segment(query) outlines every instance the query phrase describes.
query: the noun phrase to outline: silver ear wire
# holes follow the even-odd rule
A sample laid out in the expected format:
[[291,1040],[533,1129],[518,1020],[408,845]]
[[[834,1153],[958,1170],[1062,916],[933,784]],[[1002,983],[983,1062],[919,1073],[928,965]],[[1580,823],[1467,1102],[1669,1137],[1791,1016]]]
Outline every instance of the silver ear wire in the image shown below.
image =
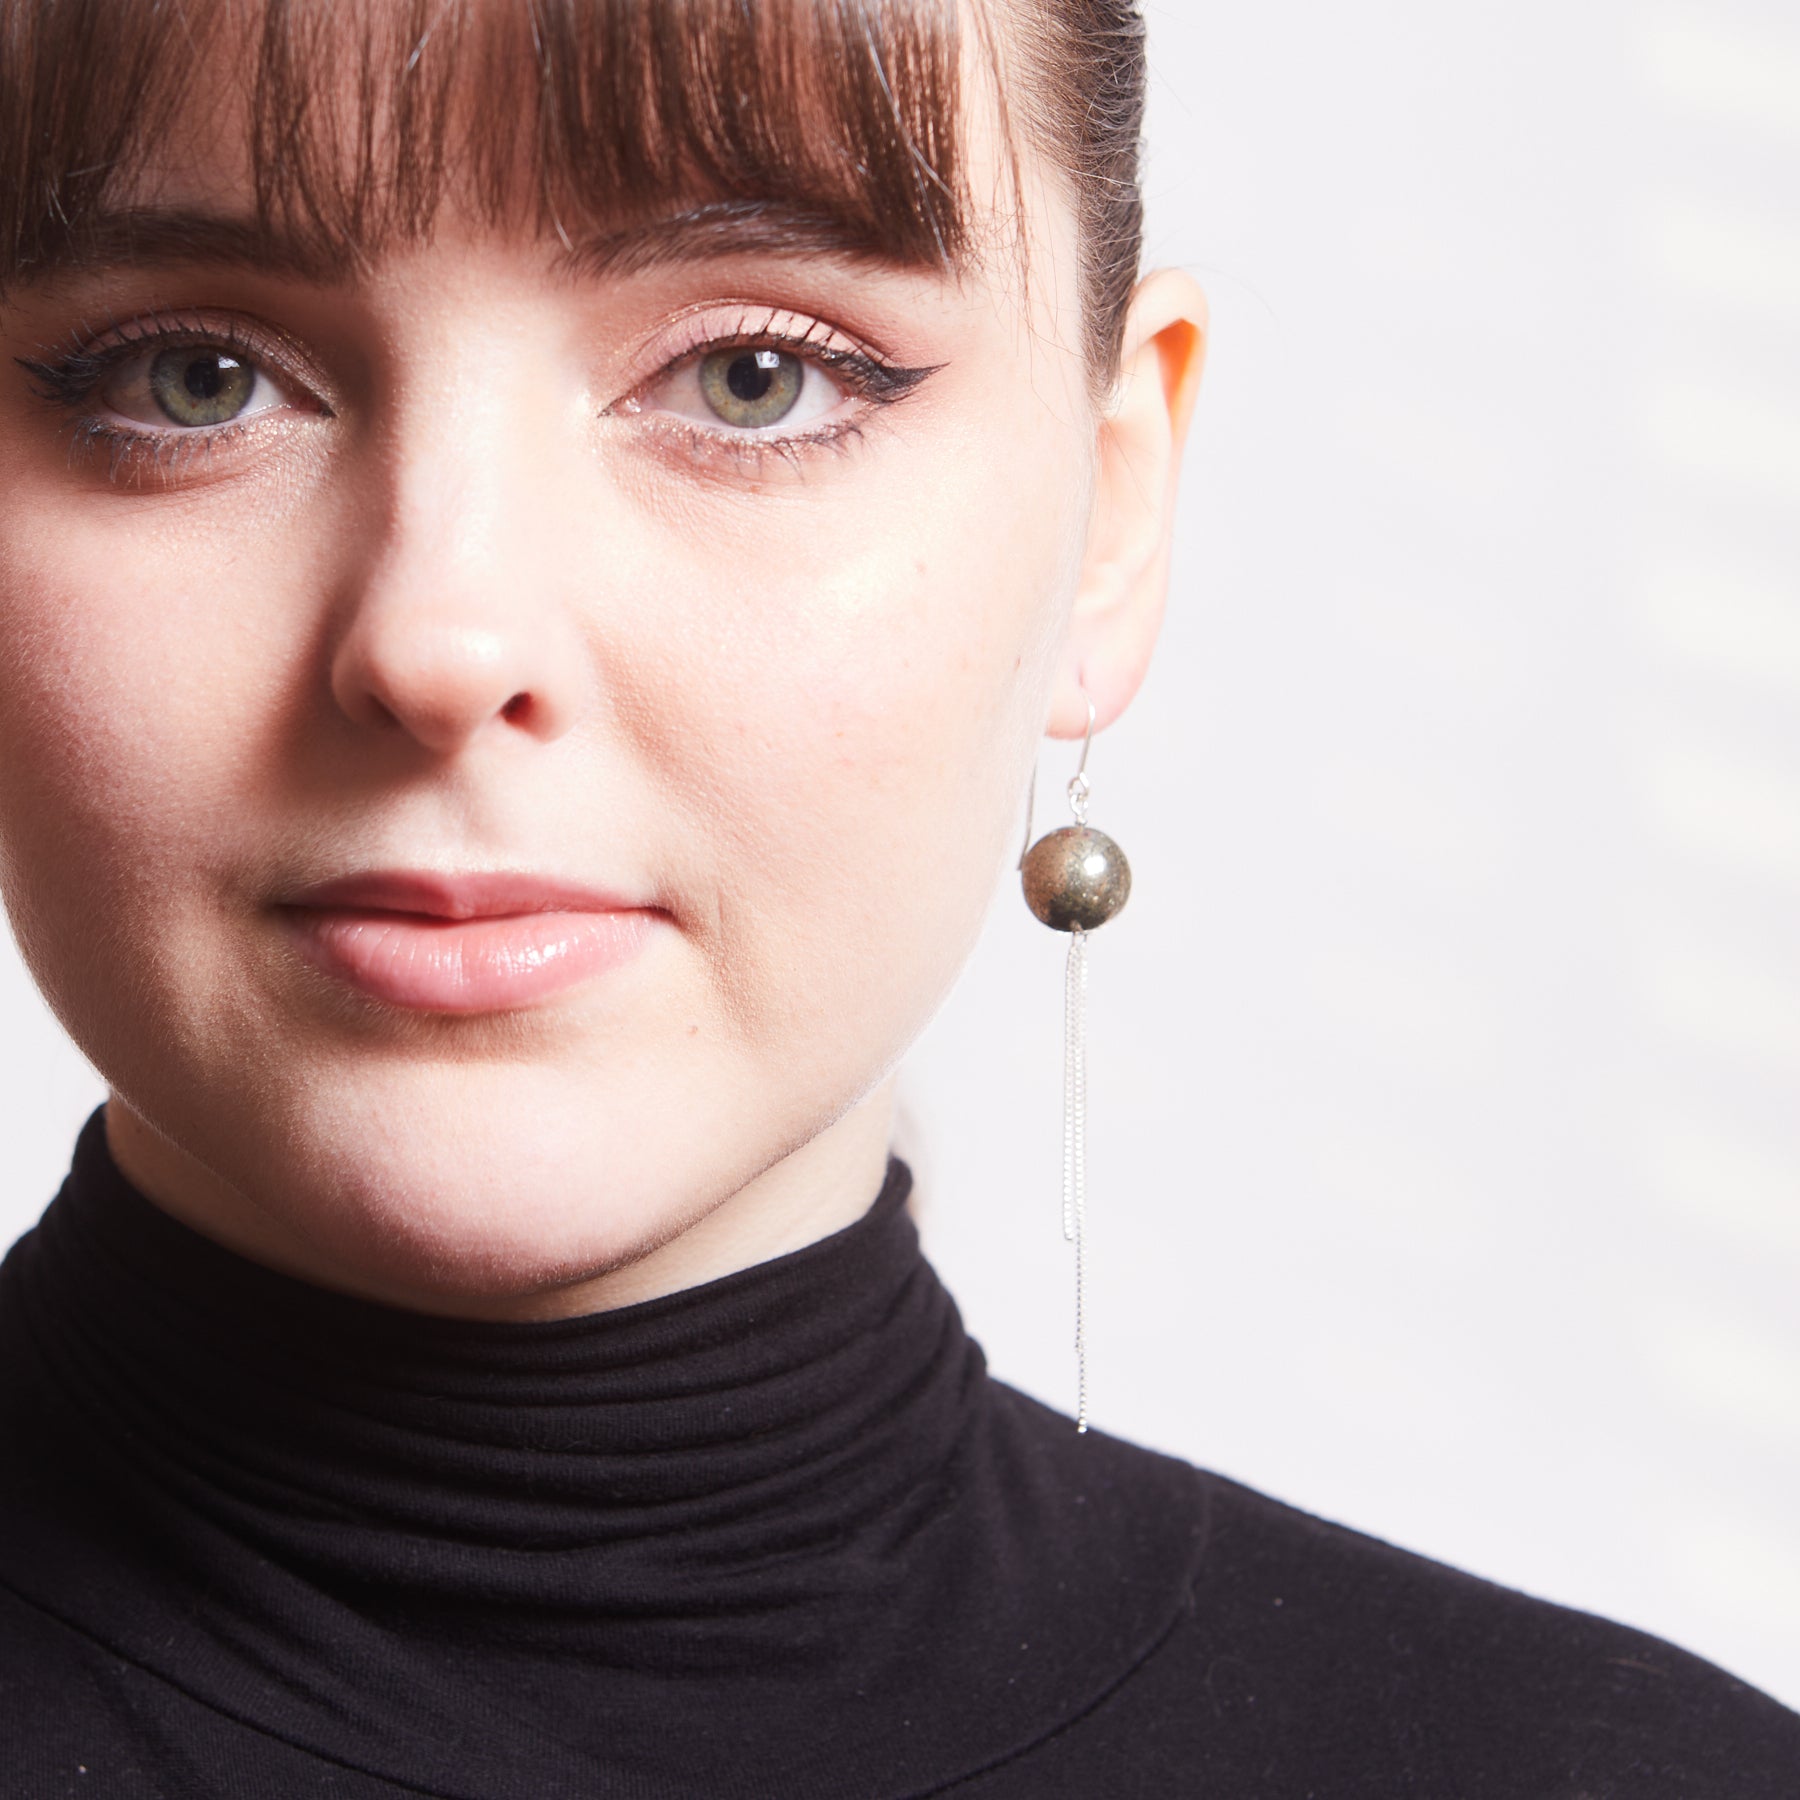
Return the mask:
[[[1093,701],[1083,687],[1082,692],[1087,712],[1087,720],[1078,768],[1068,785],[1068,793],[1071,809],[1078,823],[1085,824],[1090,785],[1087,780],[1086,771],[1096,720],[1096,709]],[[1017,868],[1022,871],[1031,848],[1038,769],[1036,757],[1028,783],[1024,836]]]
[[1092,698],[1082,689],[1087,711],[1087,723],[1078,768],[1068,785],[1068,795],[1070,806],[1078,824],[1086,825],[1090,786],[1086,773],[1088,758],[1091,747],[1097,711]]

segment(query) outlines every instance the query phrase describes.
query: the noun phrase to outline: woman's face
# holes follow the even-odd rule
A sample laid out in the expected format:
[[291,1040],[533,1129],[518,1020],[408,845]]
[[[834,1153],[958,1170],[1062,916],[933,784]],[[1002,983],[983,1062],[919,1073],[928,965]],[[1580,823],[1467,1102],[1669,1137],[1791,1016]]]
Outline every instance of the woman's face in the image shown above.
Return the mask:
[[[67,270],[12,291],[0,313],[0,837],[6,902],[25,955],[57,1014],[113,1090],[108,1124],[121,1161],[170,1207],[263,1258],[339,1286],[446,1311],[570,1311],[606,1291],[568,1286],[643,1256],[748,1192],[804,1242],[810,1190],[864,1203],[880,1179],[889,1073],[959,970],[1020,825],[1021,788],[1045,715],[1090,511],[1095,419],[1083,382],[1068,209],[1036,196],[1032,282],[1008,263],[955,278],[772,244],[670,241],[677,254],[571,263],[560,243],[480,229],[452,205],[427,242],[387,250],[351,279],[267,256],[245,263],[191,235],[184,256]],[[250,212],[249,176],[225,129],[170,145],[132,200],[232,220]]]

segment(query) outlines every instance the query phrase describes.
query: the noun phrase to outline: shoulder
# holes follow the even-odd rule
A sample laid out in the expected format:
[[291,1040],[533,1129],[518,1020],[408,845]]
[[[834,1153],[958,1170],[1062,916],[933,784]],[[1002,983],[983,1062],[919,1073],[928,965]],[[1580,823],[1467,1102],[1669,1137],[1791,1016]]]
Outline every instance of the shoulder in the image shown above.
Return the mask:
[[[1221,1476],[1205,1475],[1209,1499],[1208,1549],[1196,1591],[1240,1619],[1248,1639],[1274,1647],[1308,1628],[1322,1641],[1353,1642],[1388,1666],[1390,1677],[1427,1658],[1438,1670],[1478,1674],[1514,1692],[1564,1693],[1577,1681],[1622,1693],[1654,1685],[1668,1701],[1683,1693],[1718,1700],[1758,1696],[1747,1685],[1664,1641],[1596,1616],[1538,1599],[1297,1509]],[[1793,1726],[1795,1716],[1767,1700],[1771,1715]]]
[[1210,1476],[1208,1546],[1194,1589],[1190,1673],[1198,1688],[1191,1701],[1219,1727],[1233,1721],[1266,1754],[1297,1744],[1333,1782],[1364,1782],[1375,1767],[1402,1791],[1566,1800],[1793,1800],[1800,1795],[1800,1718],[1746,1683],[1661,1639],[1583,1612],[1546,1602],[1307,1514],[1222,1478]]
[[[1110,1758],[1126,1743],[1167,1763],[1168,1793],[1201,1775],[1231,1791],[1340,1797],[1415,1794],[1451,1800],[1800,1800],[1800,1717],[1734,1676],[1652,1635],[1529,1596],[1299,1510],[1214,1473],[1188,1469],[1199,1540],[1185,1611],[1155,1650],[1061,1743],[1060,1756]],[[1106,1482],[1160,1508],[1170,1503],[1169,1459],[1101,1436],[1092,1446]]]
[[319,1759],[196,1700],[172,1681],[128,1659],[0,1582],[0,1740],[5,1746],[4,1800],[228,1800],[255,1795],[332,1795],[334,1800],[398,1800],[423,1793]]
[[26,1800],[50,1800],[98,1790],[121,1800],[158,1800],[163,1791],[144,1768],[144,1748],[132,1702],[136,1670],[38,1605],[22,1598],[0,1579],[0,1735],[7,1744],[7,1794]]

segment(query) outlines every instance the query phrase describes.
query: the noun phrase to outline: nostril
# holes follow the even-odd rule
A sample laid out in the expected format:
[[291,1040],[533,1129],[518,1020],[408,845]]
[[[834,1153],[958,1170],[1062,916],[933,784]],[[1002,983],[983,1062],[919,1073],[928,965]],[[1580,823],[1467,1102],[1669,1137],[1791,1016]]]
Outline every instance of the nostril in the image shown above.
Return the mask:
[[502,716],[507,722],[516,724],[522,721],[530,710],[531,700],[527,693],[521,692],[511,697],[501,709]]

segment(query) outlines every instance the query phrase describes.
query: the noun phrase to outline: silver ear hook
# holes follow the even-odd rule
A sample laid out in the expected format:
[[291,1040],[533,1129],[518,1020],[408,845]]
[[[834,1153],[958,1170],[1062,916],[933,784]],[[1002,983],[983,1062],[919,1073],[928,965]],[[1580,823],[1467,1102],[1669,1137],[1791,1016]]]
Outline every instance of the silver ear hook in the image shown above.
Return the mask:
[[[1078,768],[1068,787],[1069,803],[1078,823],[1085,825],[1090,784],[1085,774],[1096,720],[1096,707],[1091,697],[1081,688],[1087,711],[1087,721]],[[1017,868],[1022,871],[1033,841],[1032,834],[1034,818],[1037,763],[1035,759],[1028,787],[1024,837]]]
[[1078,769],[1068,784],[1068,795],[1071,809],[1079,825],[1086,825],[1090,785],[1085,773],[1095,725],[1096,711],[1092,698],[1082,689],[1087,708],[1087,722]]

